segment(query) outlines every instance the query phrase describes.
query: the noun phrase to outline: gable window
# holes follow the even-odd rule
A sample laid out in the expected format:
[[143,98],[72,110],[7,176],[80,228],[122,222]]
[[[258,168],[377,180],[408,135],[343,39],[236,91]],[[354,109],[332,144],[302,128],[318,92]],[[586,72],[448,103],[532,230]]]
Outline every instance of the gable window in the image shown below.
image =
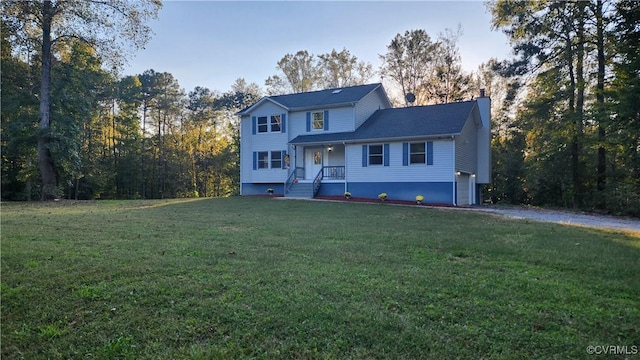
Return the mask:
[[410,151],[409,156],[409,164],[425,164],[426,160],[426,147],[424,142],[417,143],[410,143],[409,148]]
[[316,112],[312,113],[312,129],[315,130],[323,130],[324,128],[324,113],[322,112]]
[[272,115],[270,118],[271,133],[272,132],[281,132],[281,115]]
[[267,116],[262,116],[257,118],[257,125],[258,133],[264,133],[268,132]]
[[271,168],[273,169],[277,169],[282,168],[282,152],[280,151],[271,151]]
[[368,153],[369,165],[383,165],[384,160],[383,151],[383,145],[369,145]]
[[257,152],[257,168],[260,169],[268,169],[269,167],[269,153],[265,151],[263,152]]

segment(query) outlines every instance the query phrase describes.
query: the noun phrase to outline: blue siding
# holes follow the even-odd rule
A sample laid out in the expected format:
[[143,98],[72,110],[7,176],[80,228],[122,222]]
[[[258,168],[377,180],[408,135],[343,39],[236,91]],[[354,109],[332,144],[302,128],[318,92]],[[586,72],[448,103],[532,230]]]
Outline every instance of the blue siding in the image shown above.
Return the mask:
[[[415,201],[416,195],[423,195],[425,199],[423,203],[430,204],[452,204],[453,202],[456,184],[449,182],[410,182],[406,183],[376,182],[367,183],[359,182],[351,182],[347,184],[347,190],[355,197],[377,199],[378,194],[386,192],[390,200],[394,200]],[[274,189],[274,195],[283,195],[284,189],[284,183],[242,183],[242,195],[267,195],[267,189],[270,188]],[[343,196],[345,189],[344,183],[323,183],[319,191],[318,196]]]
[[345,191],[345,187],[344,183],[323,183],[320,188],[318,194],[318,196],[343,196]]
[[[347,191],[351,192],[353,197],[373,198],[377,198],[378,194],[383,192],[387,193],[390,200],[400,200],[415,201],[416,195],[421,195],[425,198],[424,203],[441,204],[452,204],[454,197],[454,183],[450,182],[408,182],[404,183],[386,182],[350,182],[347,186]],[[341,191],[331,195],[343,195],[344,189]]]
[[274,195],[283,195],[284,191],[284,183],[242,183],[241,186],[241,193],[244,197],[244,195],[268,195],[267,191],[268,187],[274,189]]

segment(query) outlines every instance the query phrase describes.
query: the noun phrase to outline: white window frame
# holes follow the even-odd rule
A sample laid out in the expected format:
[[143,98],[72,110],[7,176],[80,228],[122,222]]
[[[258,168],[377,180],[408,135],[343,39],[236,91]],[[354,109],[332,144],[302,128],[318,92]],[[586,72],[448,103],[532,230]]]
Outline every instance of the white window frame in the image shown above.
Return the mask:
[[[257,160],[256,169],[259,170],[264,170],[269,169],[270,161],[270,156],[269,151],[258,151],[257,154]],[[266,160],[262,159],[261,158],[260,154],[266,154]],[[262,167],[261,164],[265,164]]]
[[[269,154],[269,163],[271,167],[271,169],[282,169],[282,162],[283,160],[282,155],[282,151],[270,151]],[[274,161],[278,161],[279,165],[276,167],[272,165],[274,165]],[[274,159],[274,154],[277,154],[278,158],[276,159]]]
[[[368,160],[368,165],[371,166],[384,166],[384,145],[382,144],[372,144],[368,145],[368,154],[367,152]],[[380,147],[380,151],[379,155],[378,153],[373,154],[372,151],[372,147]],[[373,163],[371,162],[372,156],[376,158],[380,157],[380,163]]]
[[[426,142],[412,142],[414,143],[409,143],[409,165],[415,164],[418,165],[422,165],[426,164],[427,160],[427,147]],[[423,149],[423,151],[413,151],[412,148],[413,145],[422,145]],[[413,161],[413,155],[421,155],[422,157],[422,161]]]
[[[268,133],[269,131],[269,117],[267,116],[258,116],[256,120],[257,133]],[[262,124],[260,123],[261,119],[264,119],[264,124]],[[261,127],[263,127],[264,131],[261,130]]]
[[[282,115],[277,114],[279,115],[271,115],[269,118],[269,131],[272,132],[280,133],[282,128]],[[275,124],[278,128],[279,129],[275,130],[273,128]]]
[[[324,112],[312,112],[311,115],[311,129],[314,131],[323,131],[324,129],[324,120],[325,122],[324,116]],[[322,119],[316,119],[316,115],[318,115],[318,113],[321,118]]]

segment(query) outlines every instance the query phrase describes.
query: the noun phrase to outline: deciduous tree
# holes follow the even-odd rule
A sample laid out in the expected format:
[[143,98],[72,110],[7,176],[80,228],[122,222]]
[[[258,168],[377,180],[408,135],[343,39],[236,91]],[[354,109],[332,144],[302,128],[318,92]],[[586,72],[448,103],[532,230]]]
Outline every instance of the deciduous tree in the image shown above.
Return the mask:
[[41,62],[41,76],[39,98],[40,105],[39,114],[39,130],[37,150],[39,167],[42,178],[42,199],[52,199],[58,196],[56,170],[51,150],[52,145],[49,133],[51,122],[51,69],[54,50],[58,44],[70,39],[77,39],[95,48],[98,54],[115,64],[119,64],[129,50],[143,47],[149,39],[151,31],[146,24],[147,20],[155,18],[161,5],[159,0],[130,1],[124,0],[95,0],[79,1],[75,0],[41,1],[8,0],[1,2],[2,18],[13,30],[17,43],[35,43],[39,45],[39,58]]

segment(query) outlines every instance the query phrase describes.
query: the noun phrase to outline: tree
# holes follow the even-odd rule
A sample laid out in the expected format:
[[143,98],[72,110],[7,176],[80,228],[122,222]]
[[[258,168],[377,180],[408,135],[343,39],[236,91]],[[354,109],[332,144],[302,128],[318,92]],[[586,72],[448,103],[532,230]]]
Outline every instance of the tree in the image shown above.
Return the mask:
[[277,64],[276,69],[280,71],[281,75],[274,75],[269,77],[265,82],[269,95],[278,95],[288,93],[299,93],[314,90],[318,83],[320,76],[318,69],[317,62],[314,55],[305,50],[301,50],[294,54],[286,54]]
[[[416,30],[406,31],[404,35],[398,34],[393,38],[391,42],[387,47],[387,53],[379,56],[383,62],[380,71],[382,75],[388,77],[395,84],[399,86],[403,96],[409,93],[413,93],[416,97],[416,105],[422,105],[427,104],[428,95],[426,89],[433,73],[435,56],[435,52],[437,48],[437,44],[433,42],[425,30]],[[409,106],[409,102],[405,100],[405,106]]]
[[371,64],[359,60],[346,49],[338,52],[334,49],[329,53],[316,56],[303,49],[294,54],[286,54],[278,63],[277,68],[282,74],[270,76],[265,82],[268,95],[277,95],[310,91],[320,89],[335,88],[365,84],[373,75],[373,70]]
[[321,75],[320,86],[324,88],[338,88],[366,84],[373,75],[373,69],[371,64],[363,61],[358,61],[357,57],[350,54],[351,53],[345,48],[338,53],[334,48],[331,53],[318,55],[319,61],[318,65]]
[[145,23],[148,19],[155,18],[162,4],[157,0],[133,1],[122,0],[84,1],[69,0],[43,1],[7,0],[2,2],[2,17],[13,30],[16,37],[23,43],[36,42],[40,49],[41,75],[39,101],[39,129],[37,149],[38,163],[42,178],[42,199],[52,199],[58,196],[56,170],[51,150],[53,144],[49,134],[51,123],[51,69],[54,50],[58,45],[70,39],[77,39],[91,46],[108,61],[118,65],[126,53],[127,48],[137,49],[143,47],[149,39],[151,31]]
[[[102,62],[93,49],[85,43],[75,40],[65,42],[65,47],[60,49],[58,58],[52,65],[51,116],[57,120],[51,123],[49,133],[50,141],[49,150],[56,163],[56,174],[60,183],[59,190],[65,184],[69,198],[94,198],[93,192],[88,190],[87,182],[97,182],[103,186],[91,186],[94,190],[107,188],[106,184],[112,183],[113,169],[104,167],[102,163],[107,161],[109,144],[105,139],[101,130],[110,126],[110,100],[114,78],[101,68]],[[79,196],[80,189],[84,193]]]
[[381,75],[390,79],[392,83],[400,88],[403,97],[409,93],[415,94],[415,102],[411,103],[405,98],[404,102],[405,106],[443,103],[462,100],[473,97],[471,93],[473,85],[472,77],[463,71],[461,65],[461,59],[457,45],[458,40],[463,32],[459,26],[456,32],[447,29],[439,35],[438,40],[434,42],[425,30],[415,30],[407,31],[402,35],[398,33],[387,47],[387,53],[379,56],[383,62],[380,71]]
[[228,141],[228,145],[225,150],[223,169],[225,176],[228,181],[229,195],[239,195],[240,183],[240,122],[239,117],[235,114],[239,111],[257,102],[261,96],[261,91],[257,84],[253,83],[247,84],[245,80],[241,78],[236,80],[229,92],[225,92],[222,96],[216,99],[216,107],[227,121],[223,127],[223,131]]
[[[574,207],[581,207],[586,193],[584,179],[585,166],[583,152],[585,137],[585,92],[587,88],[585,75],[586,65],[584,61],[587,51],[585,45],[587,41],[585,21],[587,17],[586,2],[568,2],[538,1],[514,2],[502,0],[492,3],[493,26],[503,30],[509,37],[519,58],[511,62],[507,68],[512,75],[534,74],[538,78],[541,91],[558,91],[557,95],[546,100],[553,100],[554,109],[550,109],[549,114],[562,114],[558,119],[564,135],[556,140],[569,145],[569,151],[565,152],[571,171],[571,184],[565,192],[572,194],[572,203]],[[530,103],[536,103],[535,98],[543,99],[548,95],[543,92],[531,92]],[[552,85],[553,81],[559,82],[554,90]]]
[[32,161],[36,154],[35,149],[37,142],[37,126],[33,120],[38,115],[38,102],[35,93],[36,76],[34,76],[28,63],[13,55],[12,47],[9,39],[11,35],[9,29],[3,20],[0,28],[1,46],[1,57],[2,71],[0,72],[2,88],[0,122],[2,138],[0,142],[2,196],[2,200],[31,200],[38,197],[39,192],[35,190],[35,186],[38,182],[36,162]]
[[426,88],[426,102],[431,104],[438,103],[446,103],[471,98],[472,77],[464,72],[461,65],[461,57],[457,45],[458,40],[463,33],[459,26],[457,32],[447,29],[439,35],[434,57],[434,72],[427,81]]
[[625,213],[640,216],[640,55],[640,2],[622,1],[616,3],[616,12],[617,18],[614,41],[618,50],[613,65],[613,72],[615,76],[606,94],[610,101],[607,107],[609,112],[607,141],[610,150],[607,162],[611,168],[611,181],[606,182],[612,188],[607,191],[610,203],[606,206],[622,208]]

